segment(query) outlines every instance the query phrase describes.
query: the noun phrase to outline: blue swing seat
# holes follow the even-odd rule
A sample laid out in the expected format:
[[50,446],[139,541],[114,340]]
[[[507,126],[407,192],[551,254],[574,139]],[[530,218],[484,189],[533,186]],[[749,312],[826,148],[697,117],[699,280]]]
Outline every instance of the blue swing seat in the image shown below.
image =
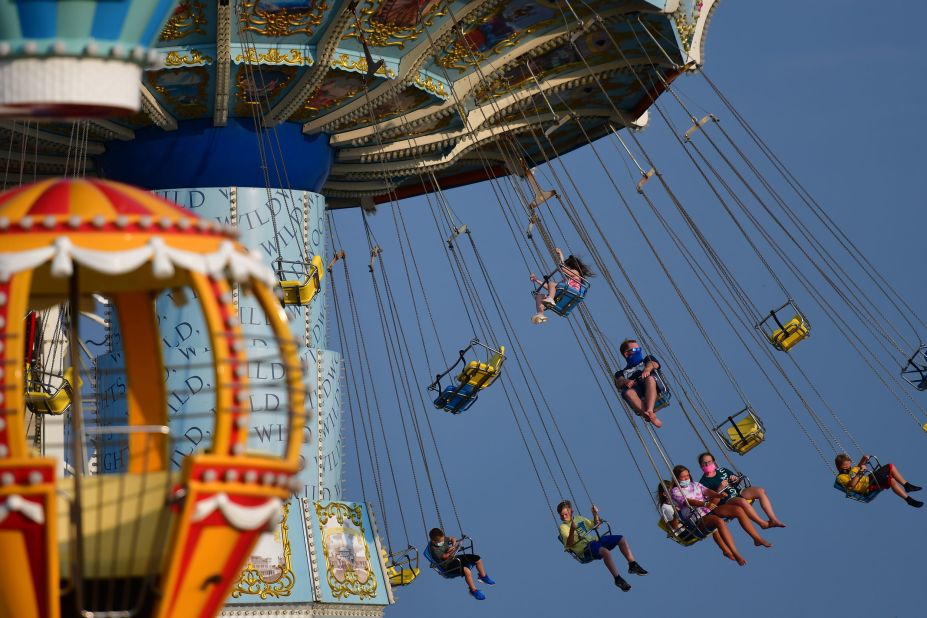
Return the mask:
[[868,503],[874,500],[882,490],[872,491],[866,494],[855,492],[840,484],[836,479],[834,483],[834,488],[845,494],[845,497],[861,503]]
[[921,345],[912,355],[902,369],[901,374],[903,379],[908,382],[918,390],[923,391],[927,390],[927,345]]
[[423,553],[429,563],[430,568],[446,579],[453,579],[464,575],[462,566],[459,555],[473,555],[473,543],[471,539],[464,534],[458,542],[458,550],[453,557],[449,558],[446,567],[442,567],[432,554],[430,542],[426,547]]
[[436,408],[445,410],[454,414],[458,414],[469,409],[478,399],[479,388],[469,383],[459,384],[447,385],[433,402]]
[[550,310],[560,316],[565,317],[569,315],[579,304],[583,302],[585,295],[589,287],[584,278],[581,282],[579,291],[574,290],[562,282],[557,284],[554,299],[556,303]]

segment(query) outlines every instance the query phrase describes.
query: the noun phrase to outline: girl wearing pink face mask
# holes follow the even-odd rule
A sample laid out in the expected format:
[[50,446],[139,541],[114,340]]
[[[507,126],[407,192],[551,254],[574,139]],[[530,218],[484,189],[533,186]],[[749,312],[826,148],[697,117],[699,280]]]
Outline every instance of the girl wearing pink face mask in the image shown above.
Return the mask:
[[[726,495],[725,503],[734,503],[739,505],[745,510],[752,520],[760,524],[762,528],[785,527],[775,514],[770,500],[763,487],[753,486],[738,491],[736,485],[740,479],[735,473],[728,469],[717,465],[713,456],[709,451],[699,455],[698,462],[704,474],[700,479],[700,483],[708,488]],[[749,500],[758,500],[768,518],[768,522],[762,522]]]

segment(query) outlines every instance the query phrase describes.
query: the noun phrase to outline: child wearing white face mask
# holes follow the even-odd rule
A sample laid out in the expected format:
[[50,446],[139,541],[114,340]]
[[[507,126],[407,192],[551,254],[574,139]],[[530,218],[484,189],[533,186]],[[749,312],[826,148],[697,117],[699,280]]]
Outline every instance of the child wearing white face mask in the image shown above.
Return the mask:
[[[710,513],[725,518],[736,518],[744,530],[753,540],[756,546],[771,547],[772,545],[758,534],[745,509],[736,504],[719,504],[726,496],[709,489],[700,483],[692,481],[690,471],[684,466],[678,465],[673,468],[673,474],[676,484],[671,490],[671,497],[681,517],[699,519]],[[759,525],[764,529],[769,526],[764,522]]]

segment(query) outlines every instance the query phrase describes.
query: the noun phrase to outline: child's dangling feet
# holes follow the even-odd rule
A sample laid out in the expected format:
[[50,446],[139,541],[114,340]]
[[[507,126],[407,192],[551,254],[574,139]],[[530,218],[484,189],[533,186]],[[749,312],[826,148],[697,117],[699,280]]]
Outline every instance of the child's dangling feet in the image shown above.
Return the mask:
[[533,315],[531,319],[532,323],[537,324],[544,324],[549,319],[541,313],[536,313],[538,314]]

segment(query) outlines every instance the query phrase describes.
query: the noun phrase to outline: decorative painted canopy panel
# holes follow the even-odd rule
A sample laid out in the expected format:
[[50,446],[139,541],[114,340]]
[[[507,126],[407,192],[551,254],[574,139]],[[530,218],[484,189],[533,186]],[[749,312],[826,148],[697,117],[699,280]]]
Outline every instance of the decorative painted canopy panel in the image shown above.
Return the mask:
[[[536,137],[547,129],[559,155],[609,131],[644,122],[646,109],[675,77],[701,62],[707,23],[717,0],[363,0],[353,3],[342,0],[180,0],[155,45],[163,56],[163,66],[145,72],[142,85],[143,110],[132,116],[96,121],[76,136],[71,125],[46,125],[28,131],[7,121],[0,126],[14,145],[0,164],[40,175],[65,172],[70,161],[67,144],[82,139],[89,155],[78,162],[86,173],[104,173],[108,141],[121,141],[120,158],[137,149],[141,162],[146,141],[167,132],[183,150],[185,140],[201,140],[203,122],[221,129],[235,122],[266,130],[300,128],[308,141],[328,138],[332,150],[327,161],[307,161],[302,153],[279,152],[294,189],[321,189],[334,207],[384,201],[420,192],[425,174],[448,186],[481,180],[494,172],[474,161],[499,162],[498,143],[511,137],[524,145],[524,159],[542,160]],[[301,166],[331,167],[323,186],[303,186]],[[18,156],[16,142],[36,136],[40,145],[34,158]],[[217,151],[215,157],[236,156]]]

